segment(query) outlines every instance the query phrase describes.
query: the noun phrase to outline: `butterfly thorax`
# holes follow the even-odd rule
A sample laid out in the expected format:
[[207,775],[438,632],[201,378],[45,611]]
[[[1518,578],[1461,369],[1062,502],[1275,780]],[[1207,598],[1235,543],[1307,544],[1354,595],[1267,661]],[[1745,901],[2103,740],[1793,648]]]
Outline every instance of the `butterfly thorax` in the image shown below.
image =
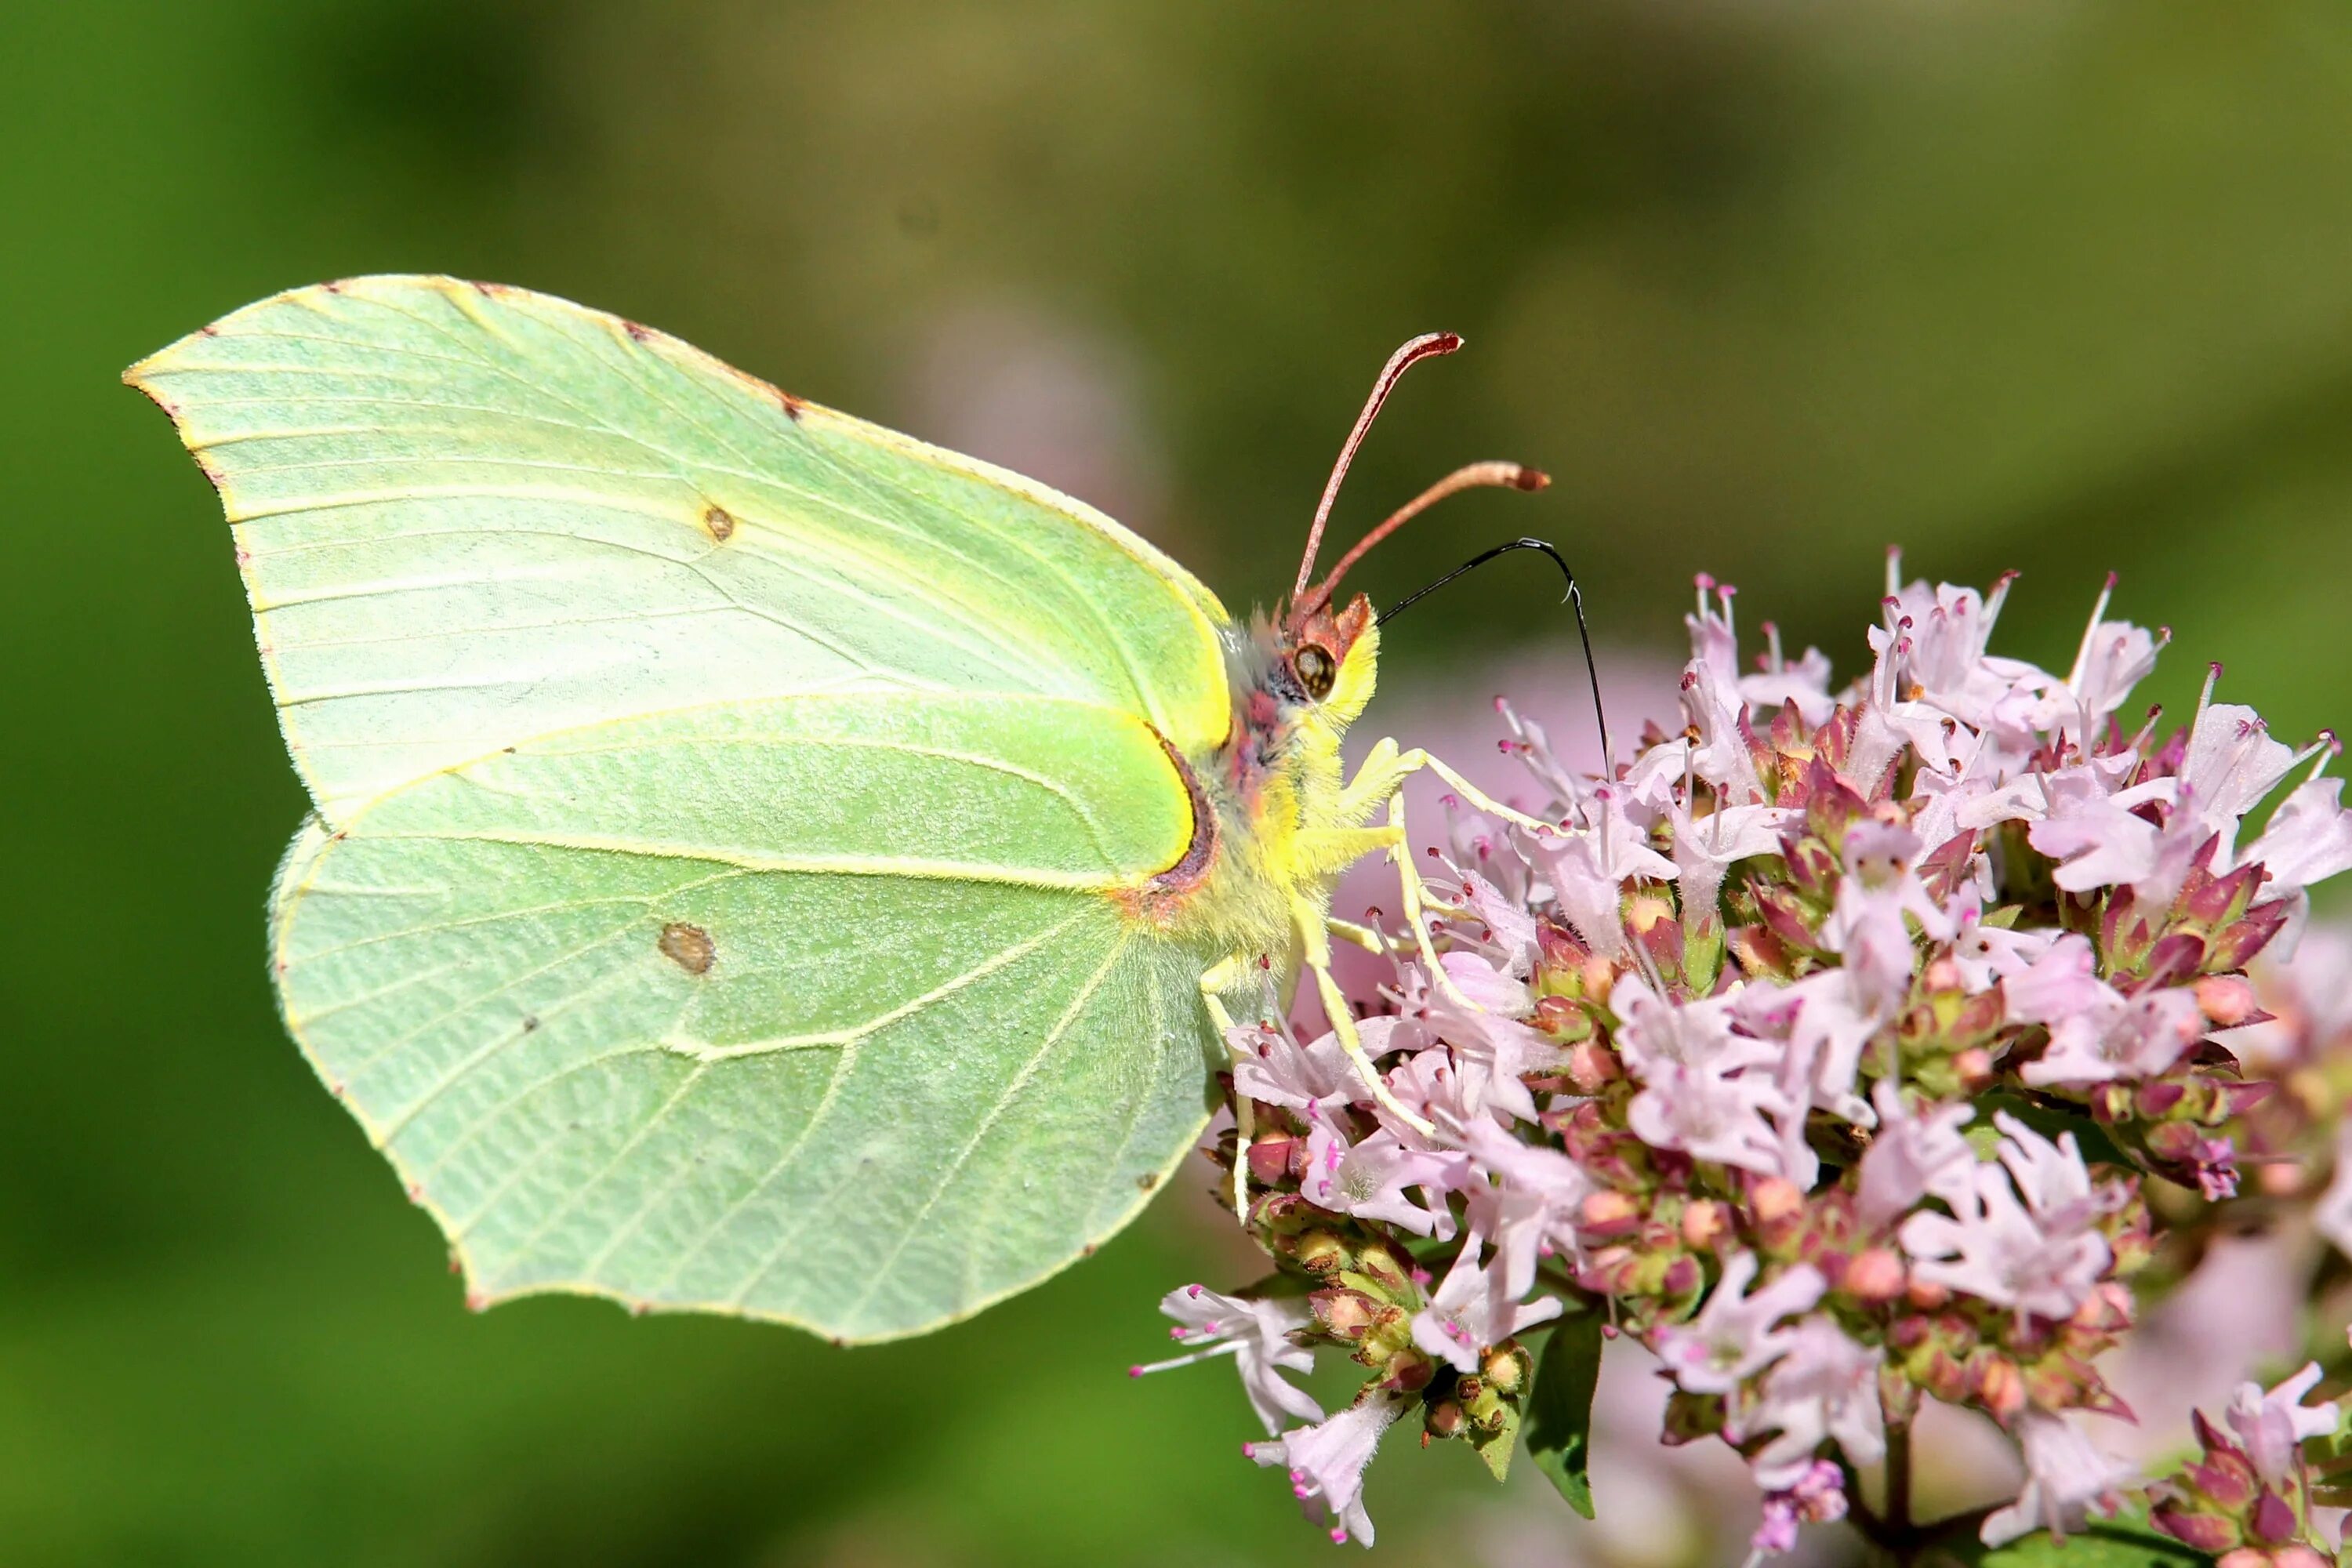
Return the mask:
[[1354,852],[1341,853],[1328,839],[1331,830],[1357,826],[1356,814],[1343,810],[1342,737],[1371,695],[1378,637],[1368,603],[1360,597],[1343,609],[1272,621],[1262,615],[1226,633],[1227,674],[1234,706],[1226,737],[1203,754],[1185,758],[1198,816],[1192,865],[1163,879],[1154,914],[1178,933],[1212,940],[1230,951],[1278,956],[1290,951],[1295,900],[1301,896],[1328,908],[1331,885]]

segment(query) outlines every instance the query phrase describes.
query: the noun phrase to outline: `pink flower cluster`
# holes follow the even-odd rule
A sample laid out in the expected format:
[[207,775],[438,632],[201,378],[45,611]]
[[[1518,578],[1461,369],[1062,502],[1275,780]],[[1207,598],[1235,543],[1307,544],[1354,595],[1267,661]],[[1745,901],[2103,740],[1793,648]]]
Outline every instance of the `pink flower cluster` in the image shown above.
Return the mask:
[[[1664,1440],[1719,1439],[1738,1449],[1766,1501],[1756,1552],[1787,1550],[1800,1521],[1849,1516],[1882,1531],[1912,1529],[1856,1496],[1855,1467],[1900,1463],[1923,1400],[1980,1409],[2015,1435],[2029,1473],[2021,1497],[1980,1521],[1986,1542],[2075,1527],[2143,1482],[2100,1448],[2085,1416],[2129,1416],[2093,1363],[2134,1321],[2133,1277],[2163,1237],[2150,1182],[2192,1210],[2229,1201],[2271,1083],[2248,1076],[2217,1035],[2265,1022],[2247,964],[2298,937],[2311,883],[2352,867],[2352,816],[2339,805],[2332,735],[2298,751],[2272,738],[2252,710],[2214,700],[2217,668],[2186,727],[2118,717],[2167,638],[2095,611],[2063,676],[1987,650],[2006,593],[1902,582],[1894,560],[1866,676],[1840,691],[1818,649],[1788,660],[1775,635],[1743,673],[1730,593],[1702,578],[1676,730],[1653,728],[1603,778],[1571,775],[1536,725],[1501,710],[1540,804],[1516,818],[1455,809],[1446,847],[1402,874],[1423,887],[1429,928],[1386,932],[1387,972],[1355,1024],[1377,1085],[1331,1033],[1301,1038],[1277,996],[1232,1036],[1231,1107],[1208,1153],[1274,1274],[1234,1296],[1191,1285],[1164,1300],[1190,1360],[1229,1353],[1269,1437],[1246,1445],[1339,1540],[1373,1541],[1361,1476],[1381,1438],[1409,1419],[1429,1440],[1468,1440],[1499,1474],[1522,1434],[1538,1448],[1538,1379],[1579,1376],[1564,1346],[1636,1339],[1673,1383]],[[1296,1382],[1322,1352],[1350,1357],[1365,1374],[1352,1402],[1330,1415]],[[2173,1502],[2170,1518],[2216,1518],[2220,1504]],[[2231,1515],[2232,1541],[2273,1538]]]

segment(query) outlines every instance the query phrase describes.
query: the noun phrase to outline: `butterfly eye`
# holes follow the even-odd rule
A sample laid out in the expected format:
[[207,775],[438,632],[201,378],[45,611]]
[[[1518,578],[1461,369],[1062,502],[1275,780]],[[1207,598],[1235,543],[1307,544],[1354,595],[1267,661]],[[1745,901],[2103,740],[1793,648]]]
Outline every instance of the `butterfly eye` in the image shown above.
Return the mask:
[[1336,678],[1336,664],[1328,651],[1318,645],[1307,644],[1299,648],[1293,657],[1293,668],[1301,687],[1311,700],[1319,701],[1329,694]]

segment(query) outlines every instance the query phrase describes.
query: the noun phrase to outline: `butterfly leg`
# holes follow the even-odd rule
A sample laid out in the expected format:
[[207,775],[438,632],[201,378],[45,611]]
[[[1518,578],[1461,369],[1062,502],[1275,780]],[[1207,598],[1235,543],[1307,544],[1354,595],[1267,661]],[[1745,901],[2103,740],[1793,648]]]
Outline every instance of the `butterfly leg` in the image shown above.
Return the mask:
[[1364,1049],[1354,1016],[1332,974],[1328,913],[1317,901],[1301,896],[1293,900],[1293,919],[1301,939],[1302,962],[1314,977],[1319,998],[1339,1045],[1379,1104],[1425,1136],[1435,1131],[1434,1125],[1397,1101]]
[[1402,784],[1406,776],[1425,769],[1436,773],[1474,806],[1533,831],[1554,832],[1550,826],[1504,806],[1470,784],[1450,766],[1421,749],[1402,752],[1392,740],[1383,738],[1375,744],[1342,793],[1339,811],[1364,816],[1383,799],[1388,804],[1387,850],[1398,871],[1403,916],[1433,984],[1458,1005],[1471,1006],[1437,958],[1429,928],[1429,909],[1448,910],[1452,907],[1433,897],[1412,858]]
[[[1202,973],[1199,981],[1203,1004],[1232,1062],[1238,1049],[1233,1042],[1236,1026],[1222,999],[1223,994],[1237,989],[1251,967],[1245,956],[1230,955]],[[1253,1100],[1246,1095],[1236,1092],[1233,1097],[1237,1128],[1232,1184],[1233,1204],[1237,1219],[1247,1222],[1247,1159],[1255,1134]]]
[[1391,943],[1386,933],[1369,926],[1332,917],[1327,917],[1325,923],[1327,929],[1331,934],[1375,954],[1384,955],[1391,951]]
[[1410,773],[1425,770],[1435,774],[1472,807],[1536,834],[1556,834],[1559,827],[1501,804],[1474,784],[1445,762],[1419,748],[1401,752],[1391,739],[1377,742],[1343,794],[1342,809],[1352,803],[1367,810],[1371,802],[1390,795]]

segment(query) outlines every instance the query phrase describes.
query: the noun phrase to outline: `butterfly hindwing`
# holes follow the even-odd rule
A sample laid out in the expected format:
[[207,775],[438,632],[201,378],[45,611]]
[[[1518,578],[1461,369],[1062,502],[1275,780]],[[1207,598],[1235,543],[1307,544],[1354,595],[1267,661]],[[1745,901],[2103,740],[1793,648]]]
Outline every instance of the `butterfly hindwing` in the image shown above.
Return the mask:
[[1105,894],[1153,864],[1190,826],[1148,809],[1165,757],[1146,728],[1107,709],[1046,699],[859,700],[840,695],[714,707],[572,731],[449,771],[373,802],[337,831],[313,826],[289,857],[274,906],[276,959],[286,1018],[314,1064],[447,1230],[477,1292],[579,1289],[656,1307],[707,1308],[786,1319],[849,1340],[935,1327],[1044,1277],[1124,1223],[1199,1132],[1210,1040],[1196,994],[1199,957],[1145,937]]

